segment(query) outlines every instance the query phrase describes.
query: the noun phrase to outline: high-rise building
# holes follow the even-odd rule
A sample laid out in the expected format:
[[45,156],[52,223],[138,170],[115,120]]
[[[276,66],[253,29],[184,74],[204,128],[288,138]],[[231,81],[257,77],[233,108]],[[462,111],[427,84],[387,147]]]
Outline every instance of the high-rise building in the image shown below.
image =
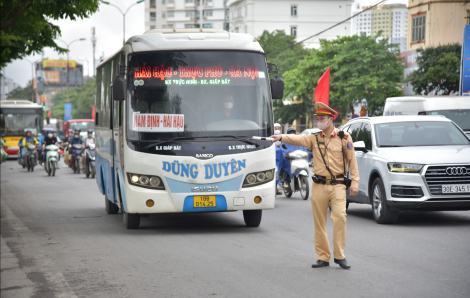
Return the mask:
[[[367,35],[375,35],[380,31],[382,31],[382,37],[390,39],[390,43],[399,44],[400,52],[404,52],[407,48],[406,44],[408,23],[408,11],[405,4],[388,4],[386,5],[376,6],[353,18],[352,25],[352,34],[357,35],[364,33]],[[353,15],[354,15],[370,7],[360,7],[359,3],[354,3],[353,8]]]
[[226,14],[227,0],[145,0],[145,30],[158,29],[189,28],[207,28],[224,29],[224,21]]
[[[283,30],[288,34],[295,36],[297,42],[317,33],[346,19],[351,16],[351,10],[352,0],[298,0],[294,2],[279,0],[236,0],[231,2],[229,8],[230,32],[234,32],[247,33],[256,37],[261,35],[266,30],[270,32],[277,30]],[[319,48],[319,39],[326,39],[330,40],[338,37],[349,36],[351,23],[348,21],[338,26],[327,31],[319,36],[306,41],[304,45],[310,48],[314,47]]]
[[[2,75],[4,76],[0,76],[0,100],[5,100],[10,92],[20,86],[11,79]],[[31,98],[26,98],[29,99]]]

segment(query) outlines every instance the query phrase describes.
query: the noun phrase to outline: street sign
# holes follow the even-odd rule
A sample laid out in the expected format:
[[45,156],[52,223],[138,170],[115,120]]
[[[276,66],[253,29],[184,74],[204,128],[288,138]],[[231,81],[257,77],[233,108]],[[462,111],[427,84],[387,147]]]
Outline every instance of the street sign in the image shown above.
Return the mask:
[[71,120],[72,118],[72,104],[70,103],[66,103],[64,106],[64,121]]
[[461,67],[460,84],[460,95],[466,93],[470,93],[470,25],[464,25],[464,31],[462,43]]

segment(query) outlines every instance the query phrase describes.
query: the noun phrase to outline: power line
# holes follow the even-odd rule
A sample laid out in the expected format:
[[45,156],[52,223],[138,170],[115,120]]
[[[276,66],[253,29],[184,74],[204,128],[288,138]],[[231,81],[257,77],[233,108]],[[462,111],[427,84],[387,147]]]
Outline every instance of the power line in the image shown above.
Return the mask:
[[320,32],[315,34],[292,45],[288,46],[276,51],[266,54],[266,56],[269,56],[278,53],[295,46],[321,34],[348,21],[353,18],[373,8],[386,1],[387,0],[383,0],[358,13],[338,23]]

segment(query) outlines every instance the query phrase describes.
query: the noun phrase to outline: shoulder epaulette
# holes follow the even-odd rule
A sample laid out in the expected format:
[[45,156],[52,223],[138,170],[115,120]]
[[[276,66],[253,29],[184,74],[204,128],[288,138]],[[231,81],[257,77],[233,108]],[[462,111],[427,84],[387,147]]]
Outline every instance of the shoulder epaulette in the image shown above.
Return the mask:
[[345,131],[343,138],[343,139],[347,140],[349,136],[350,135],[346,132]]

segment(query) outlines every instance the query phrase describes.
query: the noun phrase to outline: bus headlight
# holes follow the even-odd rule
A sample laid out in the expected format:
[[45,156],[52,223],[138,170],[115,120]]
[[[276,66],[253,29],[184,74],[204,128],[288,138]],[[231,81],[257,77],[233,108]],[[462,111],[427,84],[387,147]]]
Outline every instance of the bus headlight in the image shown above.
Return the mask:
[[256,186],[272,181],[274,176],[274,169],[271,170],[258,172],[251,173],[247,175],[246,176],[243,183],[242,187],[249,187]]
[[131,173],[127,173],[129,183],[132,185],[146,188],[162,190],[165,190],[164,184],[162,182],[161,178],[157,176],[138,174]]

